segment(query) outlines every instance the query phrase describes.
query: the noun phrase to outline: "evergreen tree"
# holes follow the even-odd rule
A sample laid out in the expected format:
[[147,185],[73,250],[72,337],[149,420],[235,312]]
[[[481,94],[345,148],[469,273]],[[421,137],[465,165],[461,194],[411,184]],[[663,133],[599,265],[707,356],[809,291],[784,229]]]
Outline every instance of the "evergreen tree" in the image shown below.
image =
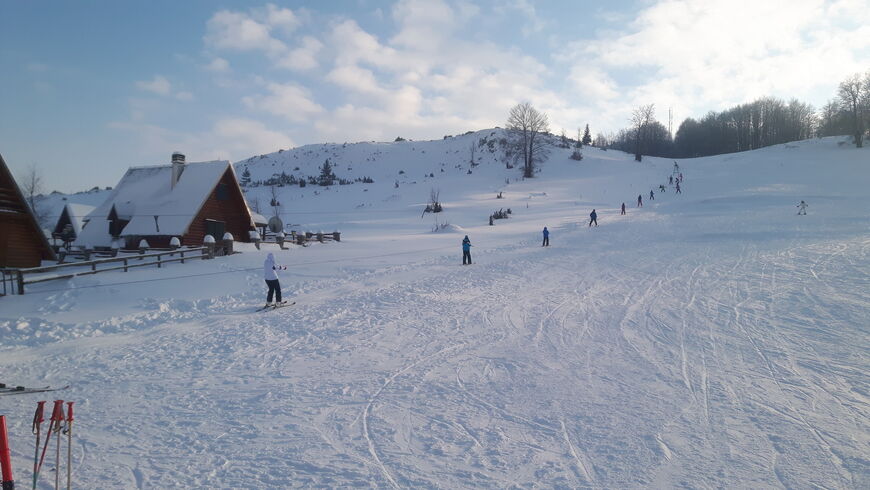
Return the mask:
[[246,167],[242,174],[242,178],[240,180],[240,184],[243,188],[244,187],[248,186],[251,182],[251,174],[247,167]]
[[329,159],[326,159],[322,167],[321,168],[321,172],[319,178],[319,185],[324,186],[328,186],[333,185],[334,180],[337,178],[332,169]]
[[582,144],[587,145],[587,146],[591,144],[592,140],[588,123],[587,123],[585,127],[584,133],[582,139]]

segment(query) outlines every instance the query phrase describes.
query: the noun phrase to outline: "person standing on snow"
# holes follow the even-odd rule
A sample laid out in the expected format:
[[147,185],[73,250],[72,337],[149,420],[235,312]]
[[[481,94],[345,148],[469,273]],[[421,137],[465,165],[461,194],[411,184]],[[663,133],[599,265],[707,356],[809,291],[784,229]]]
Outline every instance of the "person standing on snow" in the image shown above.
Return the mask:
[[621,206],[621,215],[626,215],[626,207],[624,201]]
[[809,205],[803,200],[801,200],[799,204],[796,206],[799,208],[798,215],[806,215],[806,209]]
[[597,220],[597,214],[595,209],[593,209],[593,210],[590,214],[590,221],[588,226],[592,227],[593,222],[597,228],[598,225]]
[[463,265],[471,265],[471,256],[470,251],[471,245],[469,237],[466,235],[462,241],[463,259]]
[[648,199],[653,200],[654,200],[654,193],[652,189],[650,192],[650,198]]
[[675,160],[674,162],[674,173],[680,172],[679,171],[679,166]]
[[669,176],[669,185],[673,185],[673,176]]
[[276,265],[273,253],[269,253],[264,262],[264,278],[268,288],[266,307],[267,307],[272,305],[273,293],[275,297],[275,305],[285,303],[282,300],[280,283],[276,271],[281,270],[287,270],[286,266]]
[[546,226],[543,229],[543,241],[542,246],[549,246],[549,232]]
[[681,194],[681,189],[679,181],[678,181],[676,185],[676,194]]
[[642,207],[643,203],[642,202],[642,196],[640,195],[638,195],[637,202],[637,207]]
[[664,185],[660,185],[659,188],[660,189],[660,193],[664,193],[666,189]]

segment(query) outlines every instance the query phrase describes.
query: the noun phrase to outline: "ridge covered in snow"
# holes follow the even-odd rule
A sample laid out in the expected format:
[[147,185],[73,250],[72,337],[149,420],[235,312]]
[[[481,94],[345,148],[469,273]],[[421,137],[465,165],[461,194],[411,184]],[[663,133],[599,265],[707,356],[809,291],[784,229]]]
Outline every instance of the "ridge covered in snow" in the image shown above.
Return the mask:
[[[227,258],[87,276],[30,286],[26,295],[0,298],[0,381],[28,385],[73,385],[57,397],[77,401],[74,473],[78,486],[107,488],[182,487],[569,487],[573,488],[704,487],[866,488],[870,482],[870,412],[867,278],[870,274],[870,149],[857,149],[838,138],[813,139],[749,152],[678,161],[648,157],[640,164],[624,153],[584,147],[582,162],[569,159],[571,150],[556,148],[535,178],[522,180],[518,168],[507,169],[497,152],[484,151],[479,165],[469,165],[470,146],[497,129],[437,141],[307,146],[236,163],[236,172],[260,181],[282,171],[311,176],[328,157],[340,179],[373,178],[371,184],[278,186],[279,214],[290,229],[342,230],[342,241],[280,250],[270,243]],[[30,425],[37,396],[0,397],[13,442],[12,459],[23,481],[33,455]],[[279,274],[285,297],[297,302],[291,307],[255,313],[266,297],[261,264],[270,251],[289,269]],[[272,189],[261,186],[248,189],[268,215]],[[444,212],[422,214],[433,188],[439,190]],[[469,235],[473,265],[462,266],[460,240]],[[488,215],[510,207],[511,214],[489,226]],[[542,227],[549,227],[551,247],[541,247]],[[680,195],[668,179],[683,173]],[[809,203],[807,216],[796,216],[799,200]],[[587,226],[594,208],[600,227]]]

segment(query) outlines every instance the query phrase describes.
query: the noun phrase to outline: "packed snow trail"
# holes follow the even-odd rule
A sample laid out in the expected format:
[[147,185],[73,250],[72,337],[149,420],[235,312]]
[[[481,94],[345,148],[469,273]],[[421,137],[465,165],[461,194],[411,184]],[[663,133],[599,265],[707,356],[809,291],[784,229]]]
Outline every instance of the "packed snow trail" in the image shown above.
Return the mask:
[[[611,239],[631,241],[666,222],[611,227],[610,237],[581,227],[561,234],[562,242],[544,250],[525,244],[478,252],[475,266],[462,268],[454,256],[384,270],[367,278],[366,288],[342,289],[353,278],[332,280],[337,294],[315,293],[293,308],[254,316],[233,312],[234,305],[208,322],[161,326],[140,333],[49,345],[19,356],[3,371],[24,378],[48,369],[48,378],[73,370],[79,379],[69,397],[84,397],[78,419],[82,459],[77,481],[94,486],[239,486],[367,485],[409,487],[528,486],[539,482],[566,487],[707,486],[805,486],[857,488],[867,485],[867,340],[863,316],[868,306],[859,282],[870,274],[870,239],[858,237],[833,244],[796,242],[766,251],[750,243],[737,249],[712,242],[671,255],[668,240],[602,254]],[[416,278],[392,282],[396,269],[414,269]]]
[[[636,488],[640,487],[863,488],[870,486],[869,282],[870,272],[870,210],[866,156],[828,140],[815,142],[683,162],[684,194],[658,193],[655,202],[619,217],[618,205],[657,184],[670,171],[671,161],[631,162],[631,155],[589,150],[583,162],[549,163],[541,178],[512,184],[501,201],[473,181],[451,180],[471,197],[449,202],[449,217],[469,227],[457,233],[422,233],[418,212],[412,218],[354,215],[353,238],[338,244],[283,251],[285,261],[298,266],[282,278],[285,296],[298,302],[293,308],[251,313],[265,298],[260,272],[233,272],[261,265],[265,250],[162,270],[81,278],[68,285],[92,287],[0,299],[0,380],[37,386],[73,384],[62,396],[77,403],[74,480],[88,488],[251,488],[320,487],[443,488],[495,487]],[[15,466],[26,468],[32,454],[29,424],[38,395],[0,397],[0,407],[9,420]],[[501,205],[516,211],[507,223],[486,227],[482,218]],[[474,265],[461,267],[459,241],[466,232],[472,237]],[[794,216],[797,193],[811,204],[808,216]],[[218,272],[214,276],[132,283],[178,275]],[[550,247],[540,247],[540,231],[545,223],[552,233]],[[596,207],[601,226],[589,229],[586,216]]]

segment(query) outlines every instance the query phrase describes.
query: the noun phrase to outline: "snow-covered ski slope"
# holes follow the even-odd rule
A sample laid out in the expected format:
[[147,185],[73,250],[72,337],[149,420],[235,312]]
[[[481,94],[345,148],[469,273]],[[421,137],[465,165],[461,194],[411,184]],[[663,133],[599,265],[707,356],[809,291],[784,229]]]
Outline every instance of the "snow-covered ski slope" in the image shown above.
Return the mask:
[[[9,384],[74,385],[62,397],[77,402],[74,480],[83,488],[282,488],[294,487],[505,488],[867,488],[870,484],[870,319],[870,152],[829,137],[739,154],[678,161],[685,178],[680,196],[670,186],[652,202],[647,197],[672,173],[673,161],[586,149],[583,162],[568,160],[568,150],[557,150],[536,179],[504,184],[504,178],[519,175],[495,163],[437,178],[451,231],[432,234],[433,216],[419,217],[432,183],[395,183],[373,173],[375,184],[298,189],[282,198],[300,228],[342,228],[343,242],[278,251],[273,247],[228,258],[127,273],[109,273],[35,287],[26,296],[0,298],[0,374]],[[25,482],[33,452],[30,422],[38,395],[2,397],[0,409],[8,418],[18,479]],[[281,276],[284,293],[296,306],[253,314],[264,301],[265,288],[258,268],[269,251],[290,268]],[[460,240],[469,234],[474,265],[461,266]],[[511,206],[512,218],[487,226],[489,213]],[[544,224],[551,230],[551,247],[539,246]],[[586,226],[591,209],[597,209],[600,227]],[[795,216],[801,198],[809,204],[808,216]],[[618,215],[623,200],[629,213]]]

